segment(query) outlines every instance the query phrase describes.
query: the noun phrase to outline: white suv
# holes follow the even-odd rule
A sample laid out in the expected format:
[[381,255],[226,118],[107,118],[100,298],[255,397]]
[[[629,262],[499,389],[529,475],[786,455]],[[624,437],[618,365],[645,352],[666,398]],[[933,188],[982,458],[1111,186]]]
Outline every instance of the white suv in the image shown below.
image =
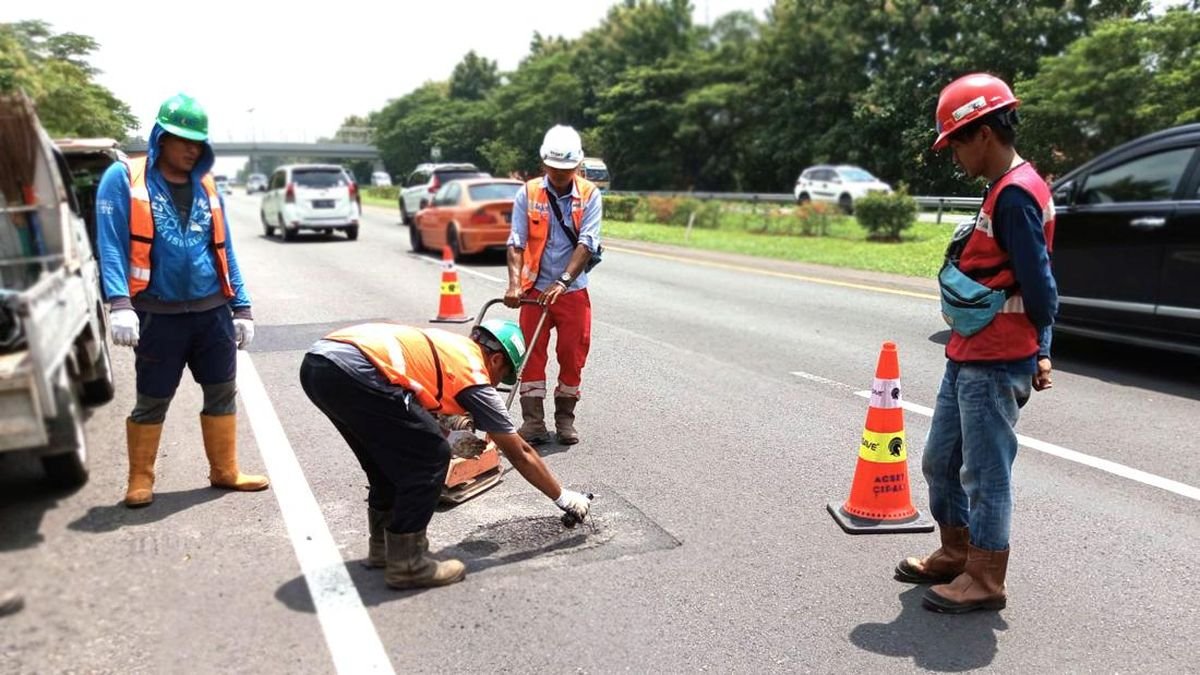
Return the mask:
[[413,225],[413,219],[418,212],[428,206],[434,195],[440,188],[451,180],[480,177],[488,177],[487,173],[480,170],[472,163],[447,163],[445,164],[421,164],[408,176],[399,190],[398,203],[402,224]]
[[260,213],[265,235],[271,237],[277,227],[281,230],[285,241],[293,241],[300,230],[320,231],[327,234],[335,230],[342,230],[351,241],[357,239],[361,212],[357,187],[340,165],[299,164],[280,167],[272,174],[262,201]]
[[855,166],[843,165],[817,165],[804,170],[797,179],[793,193],[798,203],[803,204],[809,201],[835,203],[847,214],[852,214],[855,200],[874,192],[891,193],[893,188],[865,170]]

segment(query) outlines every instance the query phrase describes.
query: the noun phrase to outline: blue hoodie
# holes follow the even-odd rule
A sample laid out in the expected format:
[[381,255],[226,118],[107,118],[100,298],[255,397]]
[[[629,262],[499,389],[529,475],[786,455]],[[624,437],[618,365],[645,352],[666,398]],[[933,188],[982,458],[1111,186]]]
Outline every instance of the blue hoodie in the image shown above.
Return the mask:
[[[189,223],[181,223],[166,181],[156,166],[160,140],[166,131],[156,123],[149,137],[146,180],[155,227],[154,240],[151,251],[151,277],[149,285],[137,298],[151,301],[156,308],[170,307],[169,311],[189,311],[191,303],[221,295],[221,287],[212,240],[212,214],[207,195],[200,182],[202,177],[211,171],[216,158],[211,145],[206,140],[203,153],[191,173],[194,200]],[[115,309],[134,307],[129,298],[128,273],[130,250],[130,177],[124,163],[114,163],[104,173],[97,192],[96,216],[103,291]],[[234,310],[249,311],[250,303],[235,255],[228,217],[226,217],[226,249],[231,281],[235,296],[229,303]],[[222,199],[220,205],[222,213],[226,213]]]

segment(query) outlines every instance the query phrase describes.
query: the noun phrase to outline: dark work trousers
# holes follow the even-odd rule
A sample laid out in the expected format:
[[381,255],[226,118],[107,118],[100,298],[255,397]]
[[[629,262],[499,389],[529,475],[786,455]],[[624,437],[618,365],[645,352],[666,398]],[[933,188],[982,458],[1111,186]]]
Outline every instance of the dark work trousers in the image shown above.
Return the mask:
[[231,310],[227,305],[205,311],[175,314],[158,314],[139,311],[140,335],[135,351],[136,386],[138,394],[158,399],[170,399],[178,388],[185,365],[191,371],[194,379],[199,385],[212,385],[235,381],[236,377],[237,348]]
[[452,452],[434,417],[410,397],[411,403],[407,405],[402,395],[389,395],[359,383],[326,357],[306,353],[300,371],[301,385],[308,397],[332,422],[356,456],[367,477],[369,485],[368,502],[371,508],[392,511],[392,518],[388,530],[394,533],[411,533],[425,530],[436,508],[445,480]]

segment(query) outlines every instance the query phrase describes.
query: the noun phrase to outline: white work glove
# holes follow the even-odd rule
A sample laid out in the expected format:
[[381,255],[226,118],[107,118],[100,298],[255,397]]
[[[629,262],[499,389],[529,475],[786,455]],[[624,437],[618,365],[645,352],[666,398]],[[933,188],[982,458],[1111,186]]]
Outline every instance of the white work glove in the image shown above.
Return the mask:
[[583,522],[588,514],[590,509],[591,495],[573,491],[567,489],[563,489],[558,499],[554,501],[555,505],[579,522]]
[[131,309],[120,309],[110,312],[110,327],[113,343],[118,346],[136,347],[139,341],[140,323],[137,313]]
[[235,339],[238,349],[247,349],[253,340],[254,336],[254,324],[252,320],[248,319],[235,318],[233,321],[235,333]]

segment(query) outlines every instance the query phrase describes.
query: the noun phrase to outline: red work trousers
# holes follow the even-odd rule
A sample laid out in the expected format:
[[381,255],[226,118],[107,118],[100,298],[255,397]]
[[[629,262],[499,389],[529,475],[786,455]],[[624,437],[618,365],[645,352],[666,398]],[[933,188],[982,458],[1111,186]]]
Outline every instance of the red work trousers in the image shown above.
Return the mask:
[[[556,397],[579,398],[582,372],[590,348],[591,332],[591,308],[588,290],[584,289],[560,295],[554,304],[550,305],[542,332],[536,344],[530,344],[542,311],[541,305],[523,304],[520,311],[519,322],[528,346],[519,394],[523,397],[545,398],[549,335],[552,328],[556,333],[556,351],[559,368],[558,383],[555,392]],[[542,294],[536,290],[531,290],[526,297],[537,298]]]

